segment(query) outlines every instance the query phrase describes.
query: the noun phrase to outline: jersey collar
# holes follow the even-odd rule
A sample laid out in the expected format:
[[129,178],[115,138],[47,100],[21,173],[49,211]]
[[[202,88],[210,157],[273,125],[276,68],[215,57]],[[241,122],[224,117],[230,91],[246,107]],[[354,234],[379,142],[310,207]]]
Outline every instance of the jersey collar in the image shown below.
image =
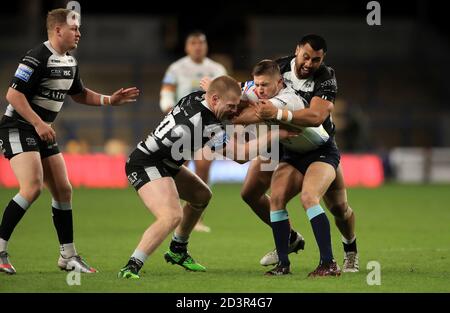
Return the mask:
[[54,54],[61,57],[65,56],[65,54],[61,54],[56,51],[51,45],[49,40],[48,40],[44,42],[44,45]]
[[201,104],[206,107],[209,111],[213,112],[210,107],[209,107],[207,102],[206,99],[202,101],[201,100]]

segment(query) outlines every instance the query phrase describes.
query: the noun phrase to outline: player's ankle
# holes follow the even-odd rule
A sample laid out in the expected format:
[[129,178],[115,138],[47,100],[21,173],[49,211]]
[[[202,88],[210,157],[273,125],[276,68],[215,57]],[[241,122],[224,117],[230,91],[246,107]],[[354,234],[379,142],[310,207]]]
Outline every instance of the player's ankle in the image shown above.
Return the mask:
[[289,244],[291,244],[297,240],[298,234],[294,229],[291,229],[290,234],[289,240]]

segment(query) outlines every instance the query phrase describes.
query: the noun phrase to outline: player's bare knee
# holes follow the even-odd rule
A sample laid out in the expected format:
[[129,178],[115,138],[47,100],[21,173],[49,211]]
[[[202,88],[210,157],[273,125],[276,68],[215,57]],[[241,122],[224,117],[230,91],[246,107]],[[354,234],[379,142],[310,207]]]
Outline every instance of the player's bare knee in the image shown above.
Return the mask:
[[182,218],[182,215],[180,211],[180,214],[176,214],[172,215],[171,220],[171,226],[172,226],[171,228],[175,229],[181,222]]
[[206,187],[196,191],[195,198],[190,203],[194,205],[206,207],[210,201],[212,197],[212,193],[210,189],[207,187]]
[[308,192],[302,192],[301,197],[301,201],[303,206],[306,211],[307,209],[320,204],[320,198],[316,195],[312,193]]
[[20,194],[24,196],[25,199],[31,203],[35,201],[40,195],[43,189],[43,185],[42,181],[36,180],[30,184],[23,186],[20,187]]
[[286,198],[284,195],[271,195],[270,202],[271,210],[280,210],[285,209],[287,203]]
[[250,205],[255,202],[255,194],[248,190],[241,190],[241,197],[246,203]]
[[168,228],[172,230],[176,228],[180,223],[182,219],[182,212],[181,210],[178,212],[171,212],[171,213],[159,218],[160,222],[161,222],[167,226]]
[[336,219],[341,220],[347,220],[352,214],[352,209],[349,207],[347,202],[345,202],[340,204],[334,205],[330,207],[330,211]]
[[66,185],[62,187],[61,192],[62,198],[68,201],[70,201],[72,196],[72,187],[70,183],[67,183]]
[[72,187],[70,183],[66,183],[68,184],[61,185],[57,187],[57,189],[52,191],[53,195],[53,197],[59,201],[64,202],[70,202],[72,197]]

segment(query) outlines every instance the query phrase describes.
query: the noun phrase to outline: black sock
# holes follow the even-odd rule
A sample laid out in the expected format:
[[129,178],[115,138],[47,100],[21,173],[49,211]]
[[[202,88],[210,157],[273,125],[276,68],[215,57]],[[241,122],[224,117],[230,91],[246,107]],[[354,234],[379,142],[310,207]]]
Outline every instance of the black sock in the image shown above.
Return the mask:
[[170,251],[174,252],[175,253],[182,253],[187,252],[187,248],[188,242],[182,243],[172,240],[170,244]]
[[128,266],[130,265],[134,267],[134,269],[135,267],[138,273],[142,267],[144,263],[143,263],[139,260],[133,257],[131,257],[128,262],[126,266]]
[[58,237],[60,244],[65,244],[73,242],[73,225],[72,210],[63,210],[52,207],[52,213],[53,221]]
[[310,220],[318,247],[319,247],[321,264],[322,263],[330,264],[333,260],[331,241],[330,225],[327,217],[320,205],[318,205],[308,209],[307,214]]
[[290,263],[288,256],[288,251],[290,230],[290,226],[287,211],[285,210],[280,210],[271,212],[271,222],[274,239],[280,265],[289,265]]
[[13,231],[26,212],[26,209],[22,208],[15,200],[11,200],[6,207],[4,211],[2,221],[0,225],[0,238],[4,239],[5,241],[9,240]]
[[296,231],[292,229],[291,228],[289,239],[289,244],[290,244],[294,243],[298,236]]
[[343,243],[344,252],[357,252],[356,237],[355,239],[352,243],[348,244],[347,244],[343,242]]

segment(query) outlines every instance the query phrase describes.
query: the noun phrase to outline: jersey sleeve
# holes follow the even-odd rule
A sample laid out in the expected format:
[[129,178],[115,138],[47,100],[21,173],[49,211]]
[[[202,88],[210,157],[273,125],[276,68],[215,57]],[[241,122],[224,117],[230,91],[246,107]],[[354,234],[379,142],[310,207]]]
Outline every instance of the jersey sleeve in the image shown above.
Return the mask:
[[10,87],[24,94],[29,94],[34,92],[34,90],[39,83],[42,77],[43,71],[45,61],[36,57],[31,49],[20,61],[12,79],[10,83]]
[[171,65],[167,70],[163,78],[163,79],[162,83],[165,84],[176,85],[177,83],[176,73],[175,69],[173,65]]
[[78,65],[77,64],[75,71],[76,71],[74,79],[70,89],[69,88],[68,94],[71,95],[75,95],[80,93],[84,91],[84,85],[81,79]]
[[331,68],[326,68],[320,73],[316,79],[314,90],[314,96],[317,96],[325,100],[329,101],[334,102],[337,94],[337,84],[334,72]]
[[246,101],[257,102],[258,100],[258,96],[256,92],[256,88],[254,82],[255,81],[246,81],[245,83],[241,83],[241,88],[242,92],[241,95],[241,99],[242,101]]

